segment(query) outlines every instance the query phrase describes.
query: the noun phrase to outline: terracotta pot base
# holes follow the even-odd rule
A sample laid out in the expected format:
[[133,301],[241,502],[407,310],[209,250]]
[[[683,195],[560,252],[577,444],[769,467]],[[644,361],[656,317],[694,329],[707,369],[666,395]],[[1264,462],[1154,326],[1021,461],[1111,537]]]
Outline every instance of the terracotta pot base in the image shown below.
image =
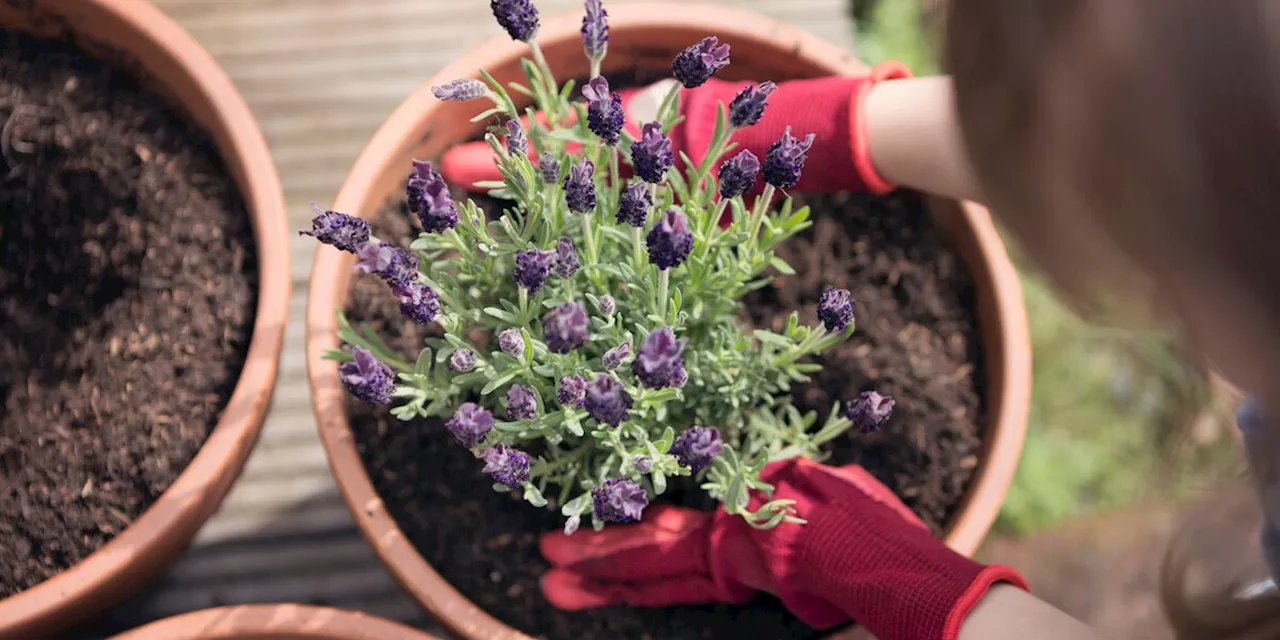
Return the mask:
[[204,610],[165,619],[113,637],[111,640],[436,640],[434,636],[397,623],[360,613],[320,607],[290,604],[226,607]]

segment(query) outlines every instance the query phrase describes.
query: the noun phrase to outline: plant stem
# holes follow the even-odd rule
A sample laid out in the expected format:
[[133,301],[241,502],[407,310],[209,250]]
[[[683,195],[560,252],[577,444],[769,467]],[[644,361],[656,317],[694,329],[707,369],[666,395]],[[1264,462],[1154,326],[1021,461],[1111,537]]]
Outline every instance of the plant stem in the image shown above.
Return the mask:
[[592,213],[582,213],[581,219],[586,250],[588,265],[594,266],[598,258],[598,250],[596,244],[594,231],[593,218]]
[[658,300],[659,314],[665,321],[668,303],[669,275],[669,269],[659,269],[658,294]]
[[639,276],[644,267],[644,230],[640,227],[636,227],[632,229],[633,239],[633,260],[637,276]]
[[601,75],[601,66],[602,60],[593,58],[590,62],[590,79],[593,79]]
[[772,185],[766,185],[762,193],[758,198],[753,209],[751,227],[749,237],[749,241],[754,249],[759,246],[759,241],[758,237],[763,218],[768,208],[769,203],[773,198],[776,192],[776,188]]
[[[543,51],[536,40],[530,43],[530,45],[534,57],[535,63],[543,74],[549,96],[553,97],[558,95],[558,88],[552,72],[545,58]],[[560,101],[548,99],[550,109],[547,112],[549,122],[554,126],[558,123]]]
[[521,286],[518,293],[522,324],[526,324],[529,322],[528,313],[528,302],[529,304],[528,290]]
[[[618,150],[613,147],[608,147],[607,151],[609,155],[610,187],[611,193],[619,193],[620,184]],[[616,201],[610,204],[617,205]]]

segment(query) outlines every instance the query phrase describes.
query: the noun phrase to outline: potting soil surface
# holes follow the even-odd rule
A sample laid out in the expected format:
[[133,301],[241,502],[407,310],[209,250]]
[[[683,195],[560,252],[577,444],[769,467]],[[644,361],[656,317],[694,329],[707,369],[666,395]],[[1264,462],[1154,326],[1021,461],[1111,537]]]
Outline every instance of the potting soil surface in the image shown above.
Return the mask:
[[0,598],[34,586],[88,556],[126,528],[171,485],[201,447],[233,390],[246,356],[256,305],[256,266],[251,223],[238,192],[206,134],[188,122],[123,70],[88,57],[71,45],[0,30],[0,354]]
[[[796,405],[824,419],[833,402],[872,388],[897,400],[893,420],[880,432],[868,435],[852,433],[834,442],[830,463],[860,463],[891,488],[938,533],[957,508],[977,466],[984,421],[984,379],[973,285],[959,258],[948,249],[917,194],[900,192],[884,198],[838,195],[807,200],[814,208],[815,227],[781,247],[779,254],[797,271],[747,299],[748,314],[756,326],[779,329],[794,308],[805,323],[816,324],[816,302],[828,286],[848,288],[858,302],[855,337],[819,358],[825,369],[795,392]],[[550,606],[538,592],[538,578],[548,567],[536,549],[539,535],[560,529],[562,517],[494,492],[471,453],[456,443],[439,421],[400,422],[385,412],[350,401],[348,409],[359,450],[379,495],[408,538],[443,577],[491,615],[531,635],[552,638],[625,638],[816,637],[821,635],[787,613],[776,600],[763,596],[746,606],[715,605],[661,609],[611,608],[579,613],[565,613]],[[403,356],[412,359],[423,344],[423,330],[401,319],[397,303],[375,277],[357,278],[347,312],[353,322],[368,324]],[[386,207],[374,225],[377,236],[406,246],[416,231],[402,202]]]

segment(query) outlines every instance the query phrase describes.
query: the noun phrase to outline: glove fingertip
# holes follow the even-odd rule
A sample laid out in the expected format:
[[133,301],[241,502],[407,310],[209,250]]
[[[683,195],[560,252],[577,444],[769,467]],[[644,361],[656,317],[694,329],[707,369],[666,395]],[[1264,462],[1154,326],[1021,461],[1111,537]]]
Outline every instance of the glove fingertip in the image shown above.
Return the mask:
[[606,590],[593,587],[586,578],[574,572],[562,569],[550,569],[542,576],[539,583],[541,591],[548,602],[558,609],[566,611],[578,611],[602,607],[615,604],[606,594]]

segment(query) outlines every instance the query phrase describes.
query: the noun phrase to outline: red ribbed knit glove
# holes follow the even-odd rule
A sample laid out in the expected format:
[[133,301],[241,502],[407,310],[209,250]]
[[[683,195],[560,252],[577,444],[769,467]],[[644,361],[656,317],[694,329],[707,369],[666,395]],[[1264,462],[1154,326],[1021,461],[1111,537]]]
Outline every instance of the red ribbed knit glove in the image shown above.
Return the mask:
[[[664,606],[712,602],[745,603],[759,590],[778,595],[788,609],[807,624],[820,630],[856,620],[881,640],[953,640],[966,616],[993,584],[1004,581],[1026,589],[1023,579],[1007,567],[981,565],[948,549],[883,485],[858,465],[831,468],[801,458],[769,464],[761,478],[776,487],[773,498],[797,500],[796,508],[807,525],[783,524],[766,531],[756,530],[738,516],[666,506],[650,507],[641,523],[572,534],[548,533],[541,540],[541,552],[553,566],[542,578],[542,589],[548,600],[561,609],[578,610],[618,604]],[[758,509],[763,499],[755,495],[751,509]]]
[[[867,90],[879,81],[911,76],[908,69],[900,63],[891,62],[876,66],[868,75],[852,77],[832,77],[782,82],[770,97],[763,118],[756,124],[736,132],[733,139],[741,149],[748,149],[762,160],[789,125],[796,139],[811,133],[816,135],[802,178],[793,191],[814,193],[853,192],[887,193],[895,188],[877,175],[868,154],[862,107]],[[681,89],[680,109],[686,120],[671,132],[673,153],[686,152],[694,163],[700,163],[713,135],[717,104],[722,102],[727,106],[748,83],[712,79],[696,89]],[[442,157],[441,173],[452,184],[469,187],[480,181],[497,181],[503,179],[494,164],[491,150],[483,141],[454,147]],[[619,90],[625,112],[639,90]],[[639,138],[639,124],[628,117],[626,129],[635,138]]]

